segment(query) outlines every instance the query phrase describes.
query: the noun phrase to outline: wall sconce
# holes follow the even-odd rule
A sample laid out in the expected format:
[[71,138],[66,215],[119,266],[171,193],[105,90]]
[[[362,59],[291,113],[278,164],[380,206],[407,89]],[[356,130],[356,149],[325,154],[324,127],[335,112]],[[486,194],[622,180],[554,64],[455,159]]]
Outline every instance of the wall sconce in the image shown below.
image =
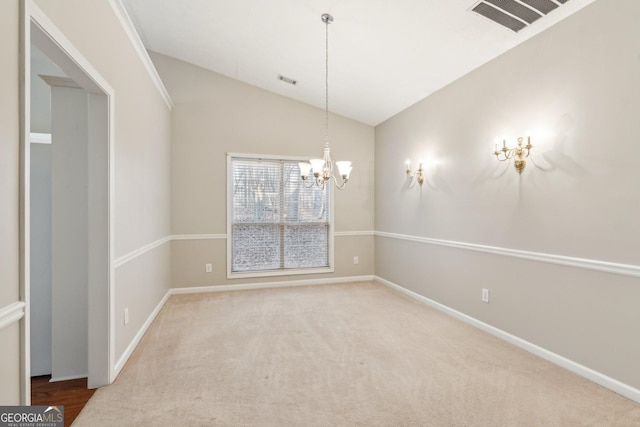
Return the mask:
[[527,144],[523,146],[523,137],[518,137],[517,142],[517,146],[513,148],[506,147],[506,141],[503,137],[503,146],[499,151],[497,143],[495,146],[495,152],[493,153],[496,157],[498,161],[505,161],[514,158],[514,166],[519,174],[521,174],[526,165],[526,158],[529,157],[531,147],[533,147],[530,142],[531,138],[529,134],[527,137]]
[[405,171],[408,177],[412,180],[415,178],[420,186],[422,186],[424,182],[424,174],[423,163],[421,159],[419,162],[419,166],[418,168],[414,173],[411,169],[411,167],[410,160],[407,160],[406,165],[406,171]]

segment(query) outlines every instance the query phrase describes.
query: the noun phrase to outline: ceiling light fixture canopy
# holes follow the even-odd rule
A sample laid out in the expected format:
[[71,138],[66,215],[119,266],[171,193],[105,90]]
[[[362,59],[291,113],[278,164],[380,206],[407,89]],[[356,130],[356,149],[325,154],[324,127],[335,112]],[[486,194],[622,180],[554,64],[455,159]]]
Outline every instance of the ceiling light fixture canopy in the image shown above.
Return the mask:
[[325,25],[325,137],[324,154],[322,159],[311,159],[310,162],[300,162],[299,167],[302,180],[306,182],[311,172],[313,173],[313,178],[307,187],[309,188],[315,185],[324,188],[326,182],[332,179],[338,189],[343,189],[348,181],[352,167],[350,161],[339,161],[335,162],[341,179],[340,183],[333,174],[333,163],[330,155],[329,134],[329,110],[328,106],[329,100],[328,77],[328,60],[329,56],[328,37],[328,30],[329,24],[333,22],[333,16],[325,12],[321,17],[322,21]]

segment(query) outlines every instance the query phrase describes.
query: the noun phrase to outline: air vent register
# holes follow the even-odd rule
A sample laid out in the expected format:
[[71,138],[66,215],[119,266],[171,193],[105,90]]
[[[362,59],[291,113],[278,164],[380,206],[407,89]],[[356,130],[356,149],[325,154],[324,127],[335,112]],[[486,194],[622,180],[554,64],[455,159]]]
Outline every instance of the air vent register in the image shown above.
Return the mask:
[[482,0],[475,3],[470,10],[479,14],[515,32],[517,32],[528,26],[570,0]]

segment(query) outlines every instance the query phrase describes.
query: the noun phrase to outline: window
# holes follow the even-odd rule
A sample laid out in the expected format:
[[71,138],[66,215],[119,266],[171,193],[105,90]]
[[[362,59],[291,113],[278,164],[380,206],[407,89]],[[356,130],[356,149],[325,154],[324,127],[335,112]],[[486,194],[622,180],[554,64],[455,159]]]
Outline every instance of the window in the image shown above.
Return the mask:
[[229,154],[228,159],[228,251],[228,277],[235,277],[314,273],[332,271],[332,232],[330,203],[331,187],[327,185],[324,190],[316,186],[305,188],[301,179],[298,165],[299,159],[263,157],[258,158]]

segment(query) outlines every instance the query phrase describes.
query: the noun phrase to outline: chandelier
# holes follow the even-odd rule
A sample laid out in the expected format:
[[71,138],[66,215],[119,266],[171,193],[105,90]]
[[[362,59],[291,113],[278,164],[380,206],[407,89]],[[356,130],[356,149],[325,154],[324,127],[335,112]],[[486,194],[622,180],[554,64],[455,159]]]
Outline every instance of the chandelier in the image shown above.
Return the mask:
[[333,17],[326,13],[321,16],[322,21],[325,25],[325,137],[324,154],[322,159],[311,159],[310,162],[300,162],[299,165],[302,181],[306,182],[312,172],[312,179],[308,181],[309,185],[304,186],[309,188],[315,185],[324,189],[325,184],[332,179],[338,189],[343,189],[347,182],[352,168],[350,161],[336,161],[335,164],[341,179],[341,183],[333,174],[333,162],[330,155],[329,134],[329,113],[328,104],[329,100],[328,79],[328,60],[329,56],[328,41],[328,25],[333,22]]

